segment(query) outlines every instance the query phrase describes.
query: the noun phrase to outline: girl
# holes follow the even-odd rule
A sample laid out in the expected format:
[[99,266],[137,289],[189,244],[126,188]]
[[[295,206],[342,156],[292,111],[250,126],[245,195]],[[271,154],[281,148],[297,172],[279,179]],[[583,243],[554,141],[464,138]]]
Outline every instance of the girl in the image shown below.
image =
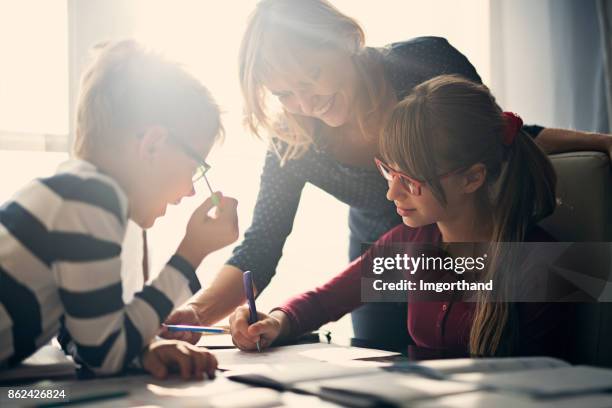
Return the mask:
[[[488,275],[499,288],[515,266],[514,258],[495,243],[513,241],[548,241],[552,238],[534,224],[551,213],[555,206],[555,173],[547,157],[524,131],[519,117],[501,110],[486,87],[455,76],[439,76],[420,85],[394,109],[381,137],[379,146],[383,160],[377,160],[378,168],[388,183],[387,199],[392,201],[403,222],[379,238],[378,245],[400,242],[491,242]],[[502,302],[489,292],[479,292],[478,302],[414,302],[408,309],[407,331],[418,346],[447,351],[451,354],[470,354],[480,356],[519,354],[562,354],[563,345],[552,339],[561,328],[559,310],[544,304],[511,304]],[[368,256],[366,252],[343,272],[321,287],[294,297],[267,315],[262,313],[259,322],[248,326],[248,307],[239,307],[230,319],[232,335],[236,346],[251,351],[257,340],[265,347],[280,339],[291,338],[335,320],[361,305],[361,269]]]
[[[211,324],[224,317],[245,301],[242,286],[242,271],[252,270],[257,292],[263,291],[274,275],[287,237],[292,229],[302,190],[309,182],[349,205],[350,235],[349,256],[352,261],[362,253],[362,244],[376,241],[382,234],[402,222],[394,206],[385,200],[386,185],[374,167],[374,157],[379,155],[377,138],[391,109],[421,82],[443,74],[458,74],[480,84],[481,79],[468,59],[441,37],[423,37],[395,43],[380,49],[365,46],[364,32],[355,20],[342,13],[325,0],[264,0],[259,2],[244,33],[239,60],[241,88],[245,99],[246,123],[255,134],[269,138],[270,142],[252,222],[241,243],[209,287],[195,298],[190,305],[180,309],[169,318],[168,323]],[[365,339],[379,338],[381,334],[405,343],[405,331],[398,330],[406,319],[404,304],[369,304],[352,314],[355,336]],[[604,150],[612,152],[612,137],[536,127],[524,127],[525,131],[547,152],[566,150]],[[268,103],[270,98],[277,98],[283,110],[277,119]],[[200,337],[185,333],[183,339],[193,341]]]

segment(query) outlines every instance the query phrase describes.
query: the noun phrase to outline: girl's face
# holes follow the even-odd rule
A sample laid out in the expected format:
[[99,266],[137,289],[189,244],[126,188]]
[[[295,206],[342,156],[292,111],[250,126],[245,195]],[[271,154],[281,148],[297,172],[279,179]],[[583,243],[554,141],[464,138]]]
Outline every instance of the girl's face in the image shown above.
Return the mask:
[[470,195],[466,193],[465,189],[464,176],[458,174],[441,178],[440,182],[444,192],[447,203],[448,204],[444,205],[438,201],[427,184],[423,184],[420,190],[420,195],[411,194],[401,181],[399,177],[394,177],[388,182],[389,188],[386,197],[396,205],[398,214],[401,216],[404,224],[411,227],[416,228],[439,222],[448,222],[461,215],[465,206],[471,199]]
[[300,61],[287,61],[278,63],[287,66],[281,71],[287,73],[275,75],[264,82],[265,87],[276,96],[286,111],[290,113],[319,119],[331,127],[340,127],[349,121],[356,93],[356,72],[350,55],[336,50],[321,50],[305,49],[299,53]]

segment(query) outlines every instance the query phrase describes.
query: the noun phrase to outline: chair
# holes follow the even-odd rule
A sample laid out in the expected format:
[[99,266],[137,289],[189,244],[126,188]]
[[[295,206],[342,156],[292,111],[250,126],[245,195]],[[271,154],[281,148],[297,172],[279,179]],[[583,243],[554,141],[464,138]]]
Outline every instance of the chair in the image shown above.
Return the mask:
[[[612,171],[609,157],[605,154],[597,152],[573,152],[550,156],[558,176],[557,195],[561,202],[554,214],[542,221],[540,225],[560,241],[569,242],[597,242],[601,244],[583,245],[587,248],[566,261],[572,263],[575,271],[577,264],[579,269],[599,282],[611,281],[612,265]],[[612,296],[605,296],[609,302],[591,303],[577,303],[569,323],[572,337],[569,359],[574,363],[612,367]],[[612,292],[612,283],[607,288]]]

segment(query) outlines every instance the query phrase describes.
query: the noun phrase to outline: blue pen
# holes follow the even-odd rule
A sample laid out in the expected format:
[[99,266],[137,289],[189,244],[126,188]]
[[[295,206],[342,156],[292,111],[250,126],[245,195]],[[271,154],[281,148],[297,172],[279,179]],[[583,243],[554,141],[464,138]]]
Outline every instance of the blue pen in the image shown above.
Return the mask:
[[[243,280],[245,293],[249,306],[250,315],[249,318],[249,326],[257,322],[258,318],[253,290],[251,271],[246,271],[243,275]],[[261,352],[260,341],[258,340],[256,344],[258,352]]]
[[169,331],[173,332],[182,331],[199,332],[203,333],[220,334],[228,334],[230,330],[220,327],[197,326],[187,325],[173,325],[163,324]]

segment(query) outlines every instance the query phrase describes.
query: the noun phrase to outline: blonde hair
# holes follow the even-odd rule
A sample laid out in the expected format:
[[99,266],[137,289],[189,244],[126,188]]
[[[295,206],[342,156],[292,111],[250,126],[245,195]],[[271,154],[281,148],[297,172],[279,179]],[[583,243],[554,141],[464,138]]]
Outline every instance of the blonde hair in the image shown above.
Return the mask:
[[262,0],[257,5],[249,20],[247,28],[243,36],[239,57],[239,75],[241,88],[245,102],[244,123],[252,133],[261,138],[263,132],[275,148],[275,138],[285,143],[287,148],[282,151],[276,150],[282,163],[301,156],[313,142],[313,134],[318,120],[285,112],[280,117],[271,118],[265,102],[266,94],[262,81],[274,75],[279,75],[280,68],[269,57],[282,53],[282,60],[298,60],[299,50],[310,49],[331,49],[351,55],[360,82],[364,84],[365,93],[360,100],[364,101],[356,109],[359,128],[365,137],[365,121],[372,114],[377,114],[388,91],[381,65],[376,62],[380,55],[374,50],[365,48],[365,35],[357,21],[345,15],[325,0]]
[[486,179],[480,197],[493,211],[493,232],[489,249],[489,261],[484,282],[493,278],[496,294],[485,291],[480,293],[470,334],[469,350],[474,356],[506,355],[511,353],[518,336],[517,318],[512,305],[504,301],[513,283],[519,263],[512,247],[499,243],[524,241],[530,226],[553,212],[556,204],[555,196],[556,176],[548,157],[523,130],[519,130],[512,144],[506,146],[501,142],[508,121],[487,87],[456,76],[447,75],[434,78],[415,87],[412,93],[396,106],[380,138],[380,151],[385,160],[398,166],[401,170],[418,179],[424,180],[439,202],[446,206],[446,199],[438,175],[482,163],[486,168]]
[[[207,89],[196,79],[175,63],[168,61],[154,52],[146,50],[132,39],[123,41],[100,44],[94,48],[94,58],[82,75],[76,115],[76,133],[72,151],[77,157],[89,159],[103,151],[116,149],[120,145],[125,134],[143,132],[146,126],[159,125],[175,130],[184,130],[196,124],[205,130],[203,136],[209,138],[211,144],[223,137],[223,132],[219,108]],[[184,133],[177,131],[177,137]]]

